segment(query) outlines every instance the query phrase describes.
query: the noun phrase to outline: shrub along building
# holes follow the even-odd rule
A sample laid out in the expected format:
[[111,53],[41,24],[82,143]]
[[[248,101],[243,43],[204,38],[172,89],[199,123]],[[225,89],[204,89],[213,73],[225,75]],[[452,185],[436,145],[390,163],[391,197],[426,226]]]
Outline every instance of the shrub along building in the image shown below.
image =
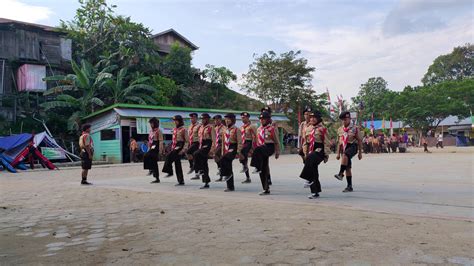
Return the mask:
[[[161,106],[150,106],[130,104],[115,104],[92,114],[85,118],[83,122],[91,124],[92,128],[91,136],[94,142],[94,150],[95,148],[94,160],[102,160],[117,163],[123,163],[130,162],[129,142],[131,137],[141,141],[146,140],[148,136],[149,128],[148,120],[152,117],[157,117],[160,121],[160,127],[163,132],[166,144],[170,144],[172,137],[172,131],[174,127],[174,123],[171,118],[175,115],[180,115],[184,117],[186,127],[190,125],[189,114],[195,111],[199,115],[203,113],[208,113],[211,117],[218,114],[223,116],[229,112],[235,113],[238,119],[236,124],[239,128],[242,124],[239,114],[244,111],[179,107]],[[273,119],[277,124],[280,134],[280,143],[282,143],[284,130],[288,127],[287,122],[290,120],[283,114],[273,114]],[[252,123],[257,123],[260,112],[250,112]]]
[[48,84],[41,79],[47,76],[67,73],[70,68],[71,54],[71,40],[66,38],[66,33],[59,31],[55,28],[48,26],[0,18],[0,113],[8,120],[16,120],[16,101],[18,94],[26,92],[41,93],[54,84]]

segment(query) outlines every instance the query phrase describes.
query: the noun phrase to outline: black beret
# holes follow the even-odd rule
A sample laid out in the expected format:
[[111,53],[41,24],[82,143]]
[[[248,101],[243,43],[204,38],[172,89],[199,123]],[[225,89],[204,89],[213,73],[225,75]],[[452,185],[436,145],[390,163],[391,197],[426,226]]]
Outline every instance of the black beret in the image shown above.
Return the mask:
[[321,118],[322,116],[322,115],[319,111],[315,110],[316,111],[312,111],[309,115],[313,117]]
[[343,120],[343,119],[347,118],[351,118],[350,112],[346,111],[342,112],[339,116],[339,119]]
[[177,115],[173,116],[172,120],[183,120],[182,116],[180,115]]
[[259,118],[262,119],[267,119],[271,118],[271,117],[270,113],[269,113],[265,111],[263,111],[260,116]]
[[243,112],[240,114],[241,116],[250,117],[250,114],[247,112]]
[[223,117],[228,118],[235,119],[236,117],[234,113],[228,113]]
[[270,107],[268,106],[264,107],[261,109],[261,112],[268,112],[270,115],[272,112],[272,111]]
[[201,116],[201,118],[210,118],[210,115],[207,113],[202,113]]
[[303,112],[304,113],[309,112],[313,112],[313,110],[310,106],[306,106]]
[[191,113],[190,112],[189,117],[198,117],[198,114],[196,113]]
[[222,116],[220,115],[217,115],[213,116],[213,119],[222,119]]

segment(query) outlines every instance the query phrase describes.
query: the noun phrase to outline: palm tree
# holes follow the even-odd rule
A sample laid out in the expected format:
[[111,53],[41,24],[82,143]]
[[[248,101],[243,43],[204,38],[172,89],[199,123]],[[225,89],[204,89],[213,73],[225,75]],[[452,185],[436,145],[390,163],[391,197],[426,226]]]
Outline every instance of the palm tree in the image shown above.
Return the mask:
[[104,84],[110,96],[108,100],[113,103],[125,103],[152,104],[156,104],[156,100],[151,96],[157,90],[152,86],[145,83],[150,79],[149,77],[139,76],[130,82],[126,82],[128,69],[126,67],[119,70],[115,79],[113,78],[107,79]]
[[105,68],[98,72],[97,69],[85,60],[82,60],[81,65],[77,65],[73,60],[71,63],[74,74],[52,76],[44,79],[47,81],[58,81],[59,85],[44,92],[45,97],[56,95],[54,100],[46,102],[40,105],[47,111],[55,109],[66,109],[72,112],[68,120],[68,129],[71,130],[78,128],[82,118],[94,111],[96,107],[103,107],[104,103],[97,95],[99,88],[103,87],[106,82],[113,77],[109,72],[113,70],[115,66]]

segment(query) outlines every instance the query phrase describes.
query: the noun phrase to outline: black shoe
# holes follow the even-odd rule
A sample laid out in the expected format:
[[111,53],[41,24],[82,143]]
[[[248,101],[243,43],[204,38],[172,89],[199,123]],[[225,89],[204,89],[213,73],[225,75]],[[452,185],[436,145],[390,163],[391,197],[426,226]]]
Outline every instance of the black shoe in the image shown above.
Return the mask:
[[199,188],[202,189],[208,189],[209,187],[209,186],[206,182],[206,184]]
[[353,188],[351,187],[347,187],[341,192],[353,192]]
[[225,176],[223,177],[223,181],[226,182],[230,180],[233,176],[234,175],[229,175],[231,176]]
[[200,178],[201,177],[197,175],[193,177],[189,180],[199,180]]
[[243,184],[251,183],[251,179],[249,178],[245,179],[247,180],[242,181],[242,185]]
[[82,180],[81,183],[81,185],[92,185],[92,183],[85,181],[87,180]]
[[333,176],[335,177],[335,178],[341,181],[343,180],[344,175],[337,174]]
[[269,190],[265,190],[259,193],[260,196],[269,195],[270,193],[270,191]]
[[231,189],[227,188],[223,191],[226,192],[231,192],[235,190],[233,189]]
[[155,180],[151,182],[152,184],[156,183],[160,183],[160,180],[156,179],[158,180]]
[[215,182],[222,182],[223,180],[223,179],[221,176],[220,178],[215,180]]
[[319,194],[317,193],[313,193],[309,196],[307,197],[310,199],[315,199],[319,197]]
[[179,183],[175,184],[175,186],[183,186],[186,184],[184,183]]

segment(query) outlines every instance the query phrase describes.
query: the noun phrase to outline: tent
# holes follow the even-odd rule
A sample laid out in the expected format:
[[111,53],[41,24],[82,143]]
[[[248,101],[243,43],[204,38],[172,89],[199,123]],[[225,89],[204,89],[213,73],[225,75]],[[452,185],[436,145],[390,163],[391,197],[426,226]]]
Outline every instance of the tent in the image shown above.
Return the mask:
[[[72,162],[72,158],[79,159],[76,155],[70,153],[57,144],[55,140],[45,132],[43,132],[34,135],[25,133],[7,137],[0,137],[0,163],[3,167],[11,172],[16,172],[14,168],[23,169],[27,169],[22,162],[25,158],[32,156],[39,160],[42,165],[52,170],[56,168],[47,157],[51,159],[62,159],[69,158]],[[38,147],[41,147],[43,153],[39,151]]]

